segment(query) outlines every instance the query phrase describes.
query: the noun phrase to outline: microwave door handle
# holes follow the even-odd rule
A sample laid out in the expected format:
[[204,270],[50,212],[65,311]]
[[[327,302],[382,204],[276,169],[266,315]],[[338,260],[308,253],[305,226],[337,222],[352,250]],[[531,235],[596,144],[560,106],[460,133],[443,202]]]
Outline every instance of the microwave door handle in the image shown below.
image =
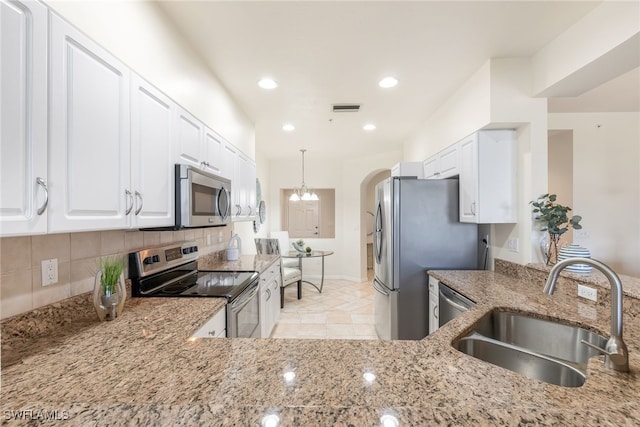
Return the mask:
[[[217,203],[217,207],[219,215],[221,216],[223,221],[226,220],[227,217],[229,213],[230,205],[230,199],[228,190],[224,187],[221,187],[220,191],[218,192]],[[222,196],[222,194],[224,194],[227,201],[224,211],[222,211],[220,204],[220,200]]]

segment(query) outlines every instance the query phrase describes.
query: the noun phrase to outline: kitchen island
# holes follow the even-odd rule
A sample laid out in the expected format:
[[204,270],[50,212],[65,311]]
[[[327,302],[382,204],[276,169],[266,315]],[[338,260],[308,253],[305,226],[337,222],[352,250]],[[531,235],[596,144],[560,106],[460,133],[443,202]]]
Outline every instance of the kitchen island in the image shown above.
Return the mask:
[[221,307],[216,299],[130,299],[122,316],[112,322],[97,323],[73,333],[48,348],[21,356],[21,360],[2,369],[2,397],[3,424],[25,423],[25,419],[13,421],[22,410],[32,417],[48,413],[66,418],[65,425],[241,425],[322,426],[345,425],[363,426],[388,425],[410,426],[427,425],[637,425],[640,421],[640,378],[640,314],[638,301],[625,296],[624,335],[630,354],[631,373],[617,373],[604,368],[601,356],[590,359],[586,383],[579,388],[566,388],[536,381],[462,354],[451,347],[451,342],[470,328],[483,315],[497,306],[593,326],[600,333],[608,336],[609,305],[586,304],[558,291],[550,297],[544,294],[536,276],[518,278],[487,271],[438,271],[430,274],[474,299],[478,305],[422,341],[293,340],[289,339],[189,339],[190,335]]

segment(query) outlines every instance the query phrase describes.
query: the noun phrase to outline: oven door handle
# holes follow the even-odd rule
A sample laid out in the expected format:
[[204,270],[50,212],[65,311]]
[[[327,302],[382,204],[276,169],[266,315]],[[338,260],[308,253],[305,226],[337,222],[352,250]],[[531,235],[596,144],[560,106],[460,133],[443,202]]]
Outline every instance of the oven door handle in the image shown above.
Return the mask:
[[249,303],[252,298],[257,294],[258,290],[257,283],[252,289],[248,291],[244,291],[240,296],[240,297],[230,304],[231,311],[237,312]]
[[140,292],[142,295],[146,295],[150,294],[154,292],[160,288],[173,284],[188,277],[193,275],[197,275],[198,271],[192,271],[166,282],[164,282],[160,285],[154,288]]

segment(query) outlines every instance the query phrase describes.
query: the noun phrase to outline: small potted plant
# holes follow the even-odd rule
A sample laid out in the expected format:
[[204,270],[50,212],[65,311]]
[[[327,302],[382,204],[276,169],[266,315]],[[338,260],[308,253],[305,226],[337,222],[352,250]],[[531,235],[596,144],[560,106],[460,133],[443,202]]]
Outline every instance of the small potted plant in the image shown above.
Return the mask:
[[553,194],[543,194],[535,201],[528,202],[533,206],[533,213],[536,214],[535,220],[539,222],[542,226],[541,231],[548,231],[541,244],[545,264],[551,265],[556,263],[558,252],[558,244],[562,235],[568,231],[570,227],[577,230],[583,228],[579,223],[582,219],[580,215],[575,215],[569,218],[568,213],[572,209],[556,203],[557,195]]
[[96,311],[100,320],[113,320],[121,314],[126,296],[126,289],[124,285],[123,278],[124,263],[123,258],[116,256],[101,258],[95,282],[93,300]]

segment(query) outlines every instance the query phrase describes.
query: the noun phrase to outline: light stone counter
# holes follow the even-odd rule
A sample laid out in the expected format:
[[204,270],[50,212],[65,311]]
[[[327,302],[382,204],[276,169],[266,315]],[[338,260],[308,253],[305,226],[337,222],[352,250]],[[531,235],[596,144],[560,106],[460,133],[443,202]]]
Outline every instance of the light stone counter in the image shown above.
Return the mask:
[[[604,369],[601,357],[590,360],[586,384],[579,388],[565,388],[539,382],[466,356],[450,347],[450,343],[493,307],[506,307],[593,325],[599,332],[608,332],[608,308],[597,305],[583,307],[576,299],[560,294],[547,297],[541,293],[542,283],[532,283],[491,272],[443,271],[432,274],[478,301],[476,307],[422,341],[291,340],[287,339],[189,339],[190,334],[219,308],[216,299],[145,299],[127,307],[122,317],[112,322],[93,324],[45,350],[23,358],[21,362],[2,368],[2,399],[3,423],[18,410],[53,411],[69,425],[259,425],[266,415],[279,415],[279,426],[377,426],[384,415],[394,415],[402,426],[461,425],[638,425],[640,421],[640,381],[637,376],[640,365],[640,329],[638,312],[625,315],[625,338],[629,347],[631,372],[625,375]],[[362,374],[373,373],[376,379],[367,383]],[[291,370],[296,376],[288,382],[283,376]]]

